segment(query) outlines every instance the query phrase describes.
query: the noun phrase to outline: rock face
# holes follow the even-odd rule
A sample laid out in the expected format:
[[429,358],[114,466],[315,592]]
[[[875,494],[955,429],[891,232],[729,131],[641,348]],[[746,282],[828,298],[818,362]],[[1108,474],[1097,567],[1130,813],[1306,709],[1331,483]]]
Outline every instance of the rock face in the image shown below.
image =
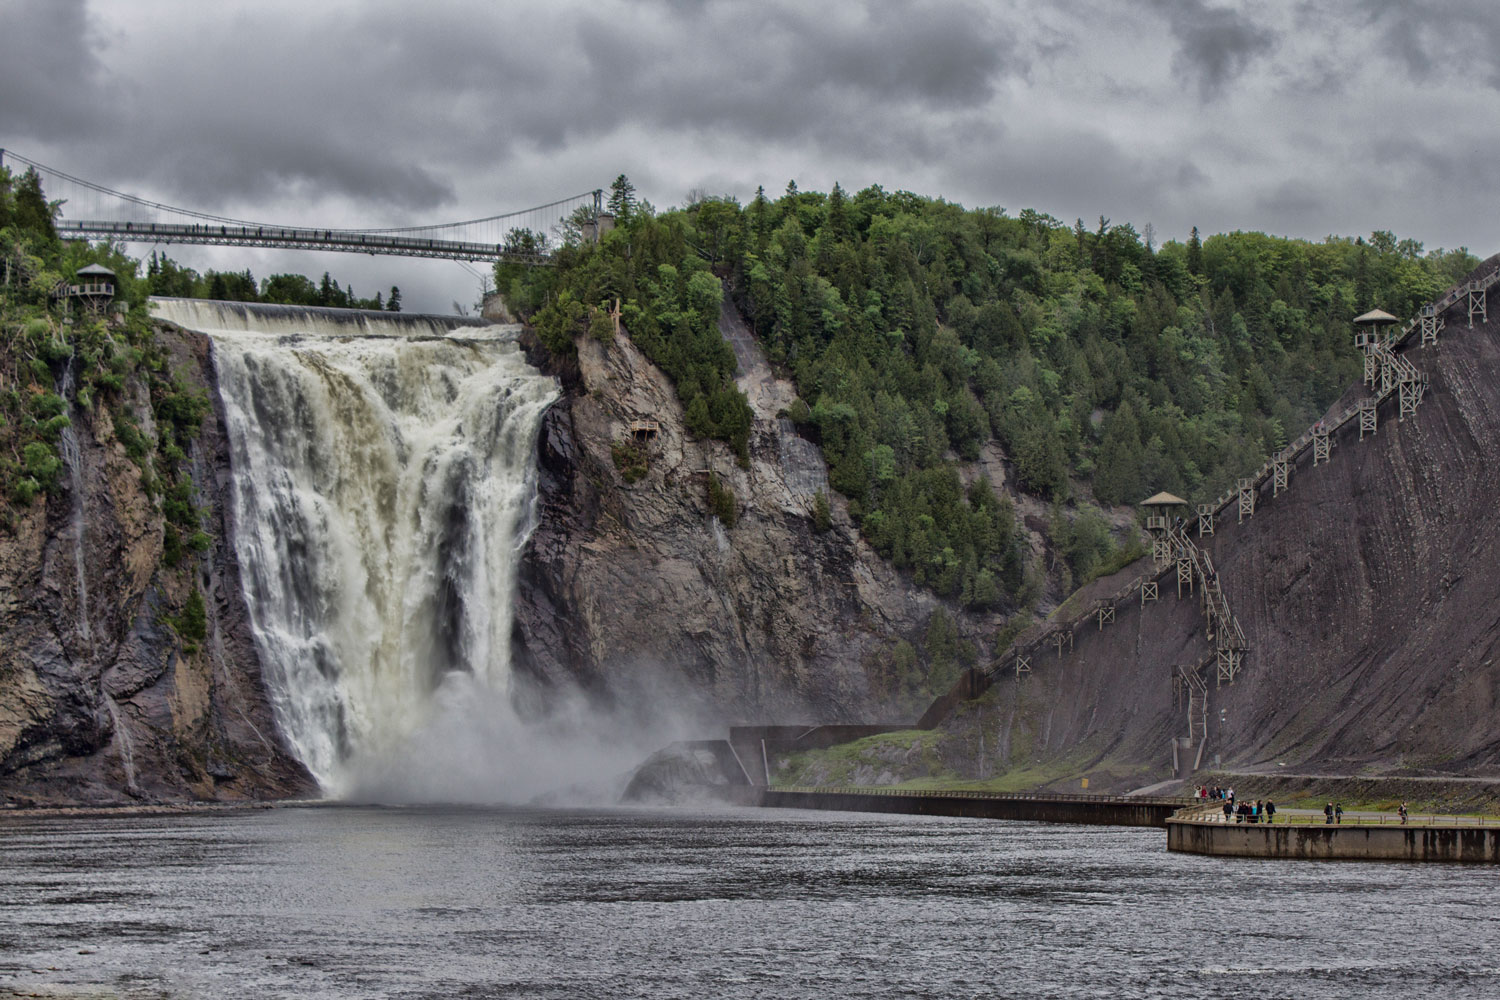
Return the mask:
[[[675,717],[704,721],[900,721],[910,710],[884,704],[869,675],[896,638],[918,636],[938,601],[909,586],[861,540],[831,491],[832,527],[822,534],[813,529],[814,498],[827,482],[820,451],[777,414],[795,399],[791,384],[775,379],[737,314],[726,305],[720,325],[737,351],[740,384],[756,413],[747,469],[722,442],[691,439],[672,383],[623,335],[606,344],[581,339],[570,389],[546,416],[540,438],[538,522],[522,557],[514,647],[517,671],[542,688],[575,680],[601,699],[646,718]],[[629,484],[613,459],[612,446],[632,440],[635,427],[650,458],[645,477]],[[710,513],[706,487],[711,474],[734,493],[739,517],[731,527]],[[959,628],[981,645],[995,633],[996,617],[959,619]]]
[[[1469,327],[1462,303],[1450,310],[1438,345],[1420,348],[1416,335],[1403,352],[1431,381],[1418,412],[1398,421],[1394,396],[1380,411],[1377,434],[1360,442],[1356,420],[1337,436],[1330,462],[1312,468],[1309,451],[1292,471],[1288,490],[1277,497],[1266,483],[1253,516],[1238,524],[1232,506],[1213,537],[1200,540],[1217,565],[1225,594],[1252,647],[1236,683],[1210,689],[1206,767],[1217,757],[1227,769],[1318,773],[1495,774],[1500,767],[1500,578],[1500,510],[1500,303],[1490,294],[1490,321]],[[1095,771],[1127,780],[1170,776],[1170,738],[1187,734],[1186,705],[1173,705],[1172,669],[1211,655],[1196,597],[1177,598],[1169,575],[1157,603],[1122,607],[1114,625],[1083,627],[1071,654],[1042,653],[1027,678],[1001,677],[982,701],[949,724],[952,732],[986,748],[991,773],[1033,766],[1045,780]],[[1094,586],[1101,595],[1145,568],[1143,563]],[[1340,414],[1369,391],[1356,385],[1329,412]],[[1486,261],[1477,275],[1500,266],[1499,257]]]
[[[110,414],[101,407],[86,412],[74,403],[63,491],[32,504],[12,534],[0,534],[0,799],[14,803],[103,803],[133,799],[237,799],[293,796],[315,792],[315,784],[281,743],[262,684],[226,520],[227,452],[218,413],[212,410],[188,448],[194,482],[214,544],[200,555],[185,554],[186,567],[163,568],[163,517],[115,434]],[[179,378],[217,403],[207,338],[164,327],[157,332]],[[195,583],[206,597],[207,640],[185,645],[165,620],[180,613]],[[147,435],[154,434],[146,388],[132,383],[126,389],[135,417]]]

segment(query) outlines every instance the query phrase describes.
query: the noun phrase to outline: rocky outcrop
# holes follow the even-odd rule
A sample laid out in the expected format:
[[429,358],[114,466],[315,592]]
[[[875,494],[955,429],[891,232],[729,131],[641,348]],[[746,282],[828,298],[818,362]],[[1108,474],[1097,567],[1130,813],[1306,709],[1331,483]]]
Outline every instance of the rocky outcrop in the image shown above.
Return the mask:
[[[622,334],[607,344],[583,338],[565,396],[548,412],[539,440],[538,524],[523,554],[514,646],[517,671],[540,688],[576,680],[602,700],[649,718],[668,715],[705,721],[813,722],[900,720],[911,707],[889,705],[872,678],[897,637],[917,638],[939,602],[906,582],[862,542],[831,490],[832,527],[820,534],[813,523],[814,499],[827,482],[820,452],[777,415],[795,398],[791,384],[775,378],[737,315],[727,305],[720,325],[737,352],[740,384],[756,413],[746,468],[722,442],[694,439],[684,428],[682,410],[671,382]],[[628,483],[611,450],[638,437],[650,461],[643,477]],[[731,526],[712,514],[706,495],[710,475],[734,493],[738,515]],[[995,616],[960,617],[960,627],[983,649],[999,624]]]
[[[173,570],[163,566],[163,514],[116,436],[110,412],[101,404],[85,410],[72,399],[72,427],[62,449],[67,462],[62,490],[27,507],[12,533],[0,533],[0,799],[15,803],[103,803],[132,799],[232,799],[282,797],[313,792],[316,785],[281,744],[263,686],[226,521],[227,450],[218,413],[210,410],[196,439],[184,444],[212,546]],[[156,333],[182,383],[216,401],[207,338],[164,327]],[[170,624],[196,586],[206,597],[207,640],[184,643]],[[148,437],[155,434],[146,387],[128,383],[126,403]]]

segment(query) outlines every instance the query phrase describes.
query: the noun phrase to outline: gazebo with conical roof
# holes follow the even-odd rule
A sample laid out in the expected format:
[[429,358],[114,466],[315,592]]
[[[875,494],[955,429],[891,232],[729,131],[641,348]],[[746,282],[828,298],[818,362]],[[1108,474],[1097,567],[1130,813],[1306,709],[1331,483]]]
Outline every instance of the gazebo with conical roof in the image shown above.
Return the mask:
[[1379,328],[1397,323],[1399,319],[1384,310],[1373,309],[1357,317],[1352,321],[1356,325],[1355,344],[1356,348],[1364,350],[1368,356],[1373,353],[1379,340]]
[[1187,506],[1186,501],[1168,492],[1162,491],[1141,502],[1141,506],[1147,510],[1146,529],[1159,544],[1164,541],[1170,530],[1170,512],[1172,508]]

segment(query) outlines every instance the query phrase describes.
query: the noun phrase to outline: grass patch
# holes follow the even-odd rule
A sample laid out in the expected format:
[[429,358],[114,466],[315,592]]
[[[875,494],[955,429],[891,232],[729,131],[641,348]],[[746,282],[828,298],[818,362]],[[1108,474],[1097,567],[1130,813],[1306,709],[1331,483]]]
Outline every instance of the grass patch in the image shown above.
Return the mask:
[[936,731],[905,730],[875,735],[824,749],[797,752],[777,760],[773,769],[772,784],[776,786],[816,787],[820,786],[871,785],[882,773],[900,774],[922,769],[927,775],[940,774],[944,770],[937,750],[943,735]]

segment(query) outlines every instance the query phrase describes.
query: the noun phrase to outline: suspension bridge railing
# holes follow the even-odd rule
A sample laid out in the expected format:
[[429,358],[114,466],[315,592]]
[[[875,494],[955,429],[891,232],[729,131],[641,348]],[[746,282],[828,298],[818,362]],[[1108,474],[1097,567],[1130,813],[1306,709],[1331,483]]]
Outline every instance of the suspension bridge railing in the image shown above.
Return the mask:
[[[598,231],[603,192],[594,190],[525,209],[460,221],[426,225],[365,228],[268,224],[174,206],[110,188],[64,172],[5,149],[0,149],[0,165],[36,171],[48,200],[60,201],[59,233],[66,237],[141,242],[276,247],[477,261],[512,260],[529,263],[548,263],[551,248]],[[525,239],[513,239],[517,231],[527,234]]]
[[278,227],[201,224],[164,224],[61,219],[56,225],[61,236],[136,242],[249,246],[334,251],[467,261],[515,260],[535,264],[550,264],[549,256],[507,250],[504,244],[485,244],[426,238],[419,235],[396,236],[338,230],[293,229]]

